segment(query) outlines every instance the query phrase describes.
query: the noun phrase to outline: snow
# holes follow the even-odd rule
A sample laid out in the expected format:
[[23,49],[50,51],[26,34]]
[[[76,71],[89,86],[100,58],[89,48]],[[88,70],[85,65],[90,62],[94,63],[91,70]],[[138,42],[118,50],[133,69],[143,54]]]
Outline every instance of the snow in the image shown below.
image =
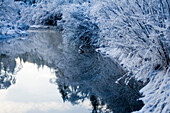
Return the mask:
[[167,71],[163,70],[163,71],[153,73],[153,76],[151,78],[149,83],[140,91],[145,97],[141,99],[145,102],[143,103],[147,103],[141,110],[141,112],[150,112],[165,113],[169,113],[170,111],[170,109],[167,107],[170,106],[170,95],[169,97],[170,93],[170,67]]
[[86,44],[93,46],[98,51],[104,55],[111,58],[122,66],[124,70],[128,71],[128,76],[134,77],[138,80],[144,81],[145,83],[149,82],[141,91],[144,96],[141,100],[145,103],[144,107],[138,112],[154,112],[152,113],[161,112],[166,113],[170,112],[169,106],[170,102],[169,92],[170,80],[169,76],[170,76],[169,66],[170,58],[170,25],[169,0],[163,0],[142,1],[136,0],[38,0],[33,4],[27,0],[27,3],[19,2],[14,2],[11,0],[0,1],[0,41],[20,36],[28,36],[26,31],[31,25],[31,28],[37,28],[50,25],[54,26],[58,26],[62,29],[64,41],[71,42],[69,46],[73,44],[81,47]]

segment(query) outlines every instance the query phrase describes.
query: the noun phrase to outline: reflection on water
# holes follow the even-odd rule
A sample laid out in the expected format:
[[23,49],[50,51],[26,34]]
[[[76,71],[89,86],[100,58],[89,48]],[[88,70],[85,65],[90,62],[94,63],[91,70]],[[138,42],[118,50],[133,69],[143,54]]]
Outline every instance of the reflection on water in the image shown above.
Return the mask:
[[[13,77],[15,71],[16,73],[17,71],[18,70],[14,70],[16,69],[17,66],[17,65],[15,61],[15,59],[10,59],[10,57],[8,57],[5,55],[1,55],[0,60],[0,89],[7,89],[10,85],[15,83],[15,77]],[[18,69],[20,69],[20,67],[17,68]]]
[[[25,39],[26,38],[21,38],[13,40],[9,40],[5,42],[0,42],[0,89],[7,89],[8,93],[11,89],[14,93],[19,91],[26,91],[21,93],[24,95],[29,94],[28,91],[30,91],[32,95],[27,98],[23,96],[16,96],[20,94],[16,94],[15,97],[17,99],[12,102],[17,104],[16,100],[28,100],[31,102],[32,106],[46,106],[46,104],[39,105],[35,104],[37,99],[46,101],[50,100],[49,109],[40,111],[41,107],[35,107],[34,110],[30,111],[31,108],[26,111],[20,111],[20,113],[32,113],[36,112],[49,113],[57,112],[57,109],[53,109],[58,106],[64,109],[63,113],[73,113],[84,112],[89,113],[89,107],[81,107],[84,106],[88,106],[91,104],[92,113],[112,112],[117,113],[126,113],[138,110],[143,106],[143,102],[136,100],[140,97],[139,90],[142,86],[140,82],[136,82],[133,78],[128,85],[125,85],[122,79],[119,83],[115,83],[117,79],[121,77],[125,73],[112,59],[104,57],[100,54],[96,52],[88,45],[84,45],[81,47],[81,51],[75,46],[65,39],[62,39],[61,33],[54,31],[30,31],[30,37]],[[55,71],[55,76],[47,77],[43,80],[43,73],[47,73],[44,70],[48,70],[47,67]],[[34,64],[39,67],[40,71],[41,67],[45,67],[42,71],[41,73],[36,73],[36,70],[33,71],[33,66],[35,70]],[[62,105],[61,101],[57,100],[59,97],[56,88],[61,95],[60,97],[66,104]],[[68,104],[68,102],[75,106],[75,105],[79,105],[76,109],[80,111],[74,111],[74,108]],[[41,81],[49,81],[50,79],[50,83],[46,83]],[[38,87],[34,84],[39,84],[39,87]],[[20,63],[17,59],[17,58],[21,60]],[[14,88],[18,85],[18,89]],[[48,75],[51,75],[49,71]],[[15,84],[12,87],[11,84]],[[0,94],[0,100],[2,97]],[[26,66],[29,64],[31,66]],[[42,96],[43,98],[38,98]],[[19,74],[22,72],[22,75]],[[33,72],[29,74],[29,72]],[[29,90],[27,89],[29,86]],[[49,111],[52,109],[53,111]]]
[[[17,74],[15,77],[16,79],[16,83],[12,85],[6,90],[1,89],[0,92],[0,106],[4,106],[0,108],[0,113],[67,113],[69,110],[69,113],[75,113],[80,111],[83,113],[88,113],[89,111],[88,109],[89,107],[85,105],[90,103],[87,101],[80,106],[72,106],[69,102],[63,103],[59,91],[57,91],[57,86],[52,84],[49,84],[49,79],[55,76],[54,72],[47,67],[45,66],[42,68],[37,69],[37,66],[31,63],[27,62],[25,63],[21,62],[22,64],[22,68]],[[16,63],[20,63],[19,59],[16,59]]]

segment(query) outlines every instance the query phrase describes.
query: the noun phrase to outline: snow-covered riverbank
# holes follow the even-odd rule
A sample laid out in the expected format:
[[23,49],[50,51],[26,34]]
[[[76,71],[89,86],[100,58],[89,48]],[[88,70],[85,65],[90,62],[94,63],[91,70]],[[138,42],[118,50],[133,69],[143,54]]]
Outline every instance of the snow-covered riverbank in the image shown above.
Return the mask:
[[70,41],[70,44],[81,45],[79,49],[83,49],[83,45],[87,44],[93,46],[98,51],[102,53],[103,55],[108,56],[120,64],[128,73],[124,76],[126,79],[126,84],[133,76],[138,80],[145,82],[149,82],[141,91],[145,97],[141,98],[145,104],[140,112],[166,113],[170,112],[169,105],[170,107],[170,66],[169,68],[170,56],[170,4],[168,0],[154,0],[150,1],[126,0],[78,0],[48,0],[36,1],[37,3],[32,4],[33,2],[29,3],[19,2],[14,2],[10,0],[5,0],[0,2],[0,41],[1,41],[7,38],[22,36],[26,36],[27,34],[26,29],[32,25],[47,25],[60,26],[63,30],[63,37],[65,41]]

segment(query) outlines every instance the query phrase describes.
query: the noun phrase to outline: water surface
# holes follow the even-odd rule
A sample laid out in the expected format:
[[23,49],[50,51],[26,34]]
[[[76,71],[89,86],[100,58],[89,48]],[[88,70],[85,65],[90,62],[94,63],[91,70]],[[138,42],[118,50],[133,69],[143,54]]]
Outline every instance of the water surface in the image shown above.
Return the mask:
[[133,78],[130,82],[128,86],[124,84],[123,80],[116,83],[117,79],[123,76],[126,72],[115,62],[111,59],[103,56],[99,53],[95,52],[94,48],[88,45],[84,45],[80,47],[75,45],[71,41],[67,41],[67,39],[62,38],[62,34],[60,32],[51,30],[31,30],[29,38],[21,38],[9,40],[0,43],[0,90],[0,106],[4,106],[0,109],[0,113],[70,113],[89,113],[91,112],[96,113],[100,113],[104,112],[109,113],[126,113],[138,110],[143,106],[143,102],[136,100],[140,97],[139,90],[142,86],[139,81],[137,83]]

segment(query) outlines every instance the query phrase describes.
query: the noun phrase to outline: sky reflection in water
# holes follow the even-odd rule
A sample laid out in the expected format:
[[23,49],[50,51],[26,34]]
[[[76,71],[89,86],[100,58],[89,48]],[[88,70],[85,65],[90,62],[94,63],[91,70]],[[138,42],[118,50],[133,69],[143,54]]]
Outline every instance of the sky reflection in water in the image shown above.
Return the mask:
[[[22,63],[23,67],[17,74],[16,77],[16,83],[11,86],[6,90],[7,89],[0,90],[0,106],[2,106],[0,110],[0,113],[68,113],[66,112],[73,113],[79,113],[77,112],[85,113],[89,113],[90,111],[90,104],[87,100],[86,102],[81,104],[82,105],[78,105],[72,106],[70,102],[63,103],[63,101],[61,97],[61,95],[57,89],[57,86],[49,83],[50,78],[51,78],[55,77],[55,73],[47,67],[45,66],[42,68],[37,69],[37,66],[31,63],[25,62],[27,63]],[[19,63],[19,59],[17,59],[18,64]]]

